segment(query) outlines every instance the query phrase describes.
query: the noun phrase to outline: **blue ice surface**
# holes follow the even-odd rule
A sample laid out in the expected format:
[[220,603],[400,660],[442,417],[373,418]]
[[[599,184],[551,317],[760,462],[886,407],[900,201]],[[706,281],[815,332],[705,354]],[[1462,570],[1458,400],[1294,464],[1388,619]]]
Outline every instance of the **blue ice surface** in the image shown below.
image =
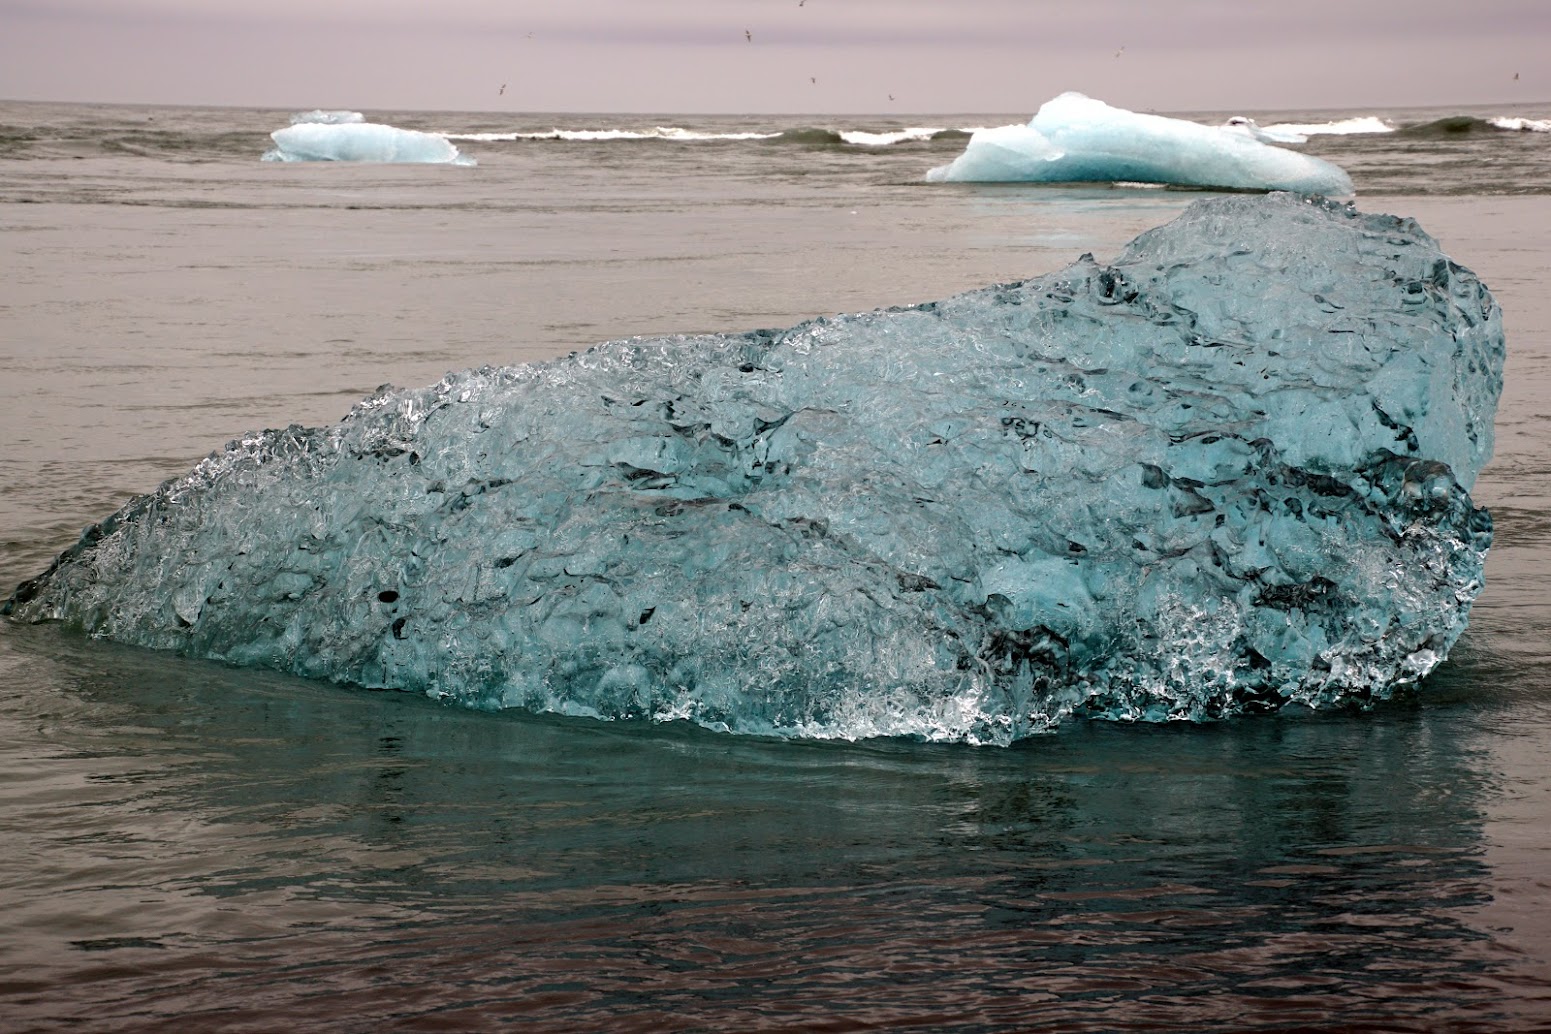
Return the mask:
[[962,154],[948,165],[930,169],[926,179],[937,182],[1126,182],[1273,191],[1293,191],[1330,196],[1345,196],[1354,193],[1348,173],[1332,163],[1265,142],[1269,135],[1247,119],[1231,120],[1223,126],[1207,126],[1185,120],[1130,112],[1071,91],[1046,102],[1028,123],[976,130]]
[[696,723],[745,733],[848,738],[895,735],[1002,745],[1081,716],[1160,722],[1381,699],[1433,670],[1465,627],[1491,537],[1491,521],[1466,492],[1490,454],[1505,351],[1499,309],[1475,275],[1450,261],[1413,221],[1299,196],[1240,194],[1198,201],[1172,223],[1141,235],[1109,266],[1085,256],[1061,271],[925,304],[812,320],[787,330],[620,340],[547,363],[451,373],[428,389],[379,389],[334,426],[253,432],[93,527],[44,574],[18,588],[5,610],[118,641],[367,687],[410,690],[473,706]]
[[473,165],[475,160],[463,154],[442,135],[367,122],[342,120],[338,117],[354,114],[346,112],[311,112],[302,114],[330,116],[329,121],[301,121],[270,133],[275,146],[261,155],[261,160],[282,162],[338,161],[342,162],[417,163]]

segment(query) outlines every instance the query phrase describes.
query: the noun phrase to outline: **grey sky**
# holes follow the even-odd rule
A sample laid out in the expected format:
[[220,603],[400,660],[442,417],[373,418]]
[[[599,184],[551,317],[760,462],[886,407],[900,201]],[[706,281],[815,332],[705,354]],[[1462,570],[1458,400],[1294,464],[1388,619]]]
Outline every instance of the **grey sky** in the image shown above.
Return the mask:
[[607,112],[1029,112],[1061,90],[1076,89],[1121,106],[1145,110],[1243,110],[1551,101],[1551,0],[1204,0],[802,0],[380,0],[0,0],[0,98],[321,107]]

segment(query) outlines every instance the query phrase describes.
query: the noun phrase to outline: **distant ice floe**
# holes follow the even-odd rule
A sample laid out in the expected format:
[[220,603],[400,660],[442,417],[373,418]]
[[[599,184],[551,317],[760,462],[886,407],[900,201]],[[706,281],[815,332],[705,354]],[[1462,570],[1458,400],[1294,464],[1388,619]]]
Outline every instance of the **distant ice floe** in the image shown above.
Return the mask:
[[295,113],[290,118],[290,125],[307,124],[345,124],[362,123],[366,121],[364,115],[360,112],[344,110],[328,110],[315,109],[308,111]]
[[1029,123],[977,130],[963,153],[950,164],[928,171],[929,182],[1134,182],[1254,190],[1282,190],[1341,197],[1354,193],[1349,174],[1331,162],[1265,143],[1244,127],[1225,128],[1120,109],[1073,91],[1047,101]]
[[[474,159],[463,155],[444,135],[404,129],[381,124],[348,120],[298,121],[293,116],[293,124],[270,134],[276,146],[262,155],[264,161],[293,162],[326,161],[383,163],[418,163],[475,165]],[[351,112],[309,112],[304,115],[346,116],[359,114]]]

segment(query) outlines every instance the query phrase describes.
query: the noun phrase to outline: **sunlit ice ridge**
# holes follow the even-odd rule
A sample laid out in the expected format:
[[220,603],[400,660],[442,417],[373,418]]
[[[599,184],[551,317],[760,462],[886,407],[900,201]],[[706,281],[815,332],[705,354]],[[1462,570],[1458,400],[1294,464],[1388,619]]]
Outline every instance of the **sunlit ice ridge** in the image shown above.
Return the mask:
[[1354,185],[1346,172],[1329,162],[1277,146],[1277,142],[1301,142],[1306,134],[1262,130],[1249,119],[1230,119],[1224,126],[1207,126],[1186,120],[1126,111],[1071,91],[1046,102],[1027,124],[977,130],[962,154],[949,164],[928,171],[929,182],[1133,182],[1247,190],[1281,190],[1333,196],[1352,195]]
[[1204,199],[1103,265],[1086,256],[1056,273],[925,304],[814,320],[786,330],[613,341],[549,363],[452,373],[428,389],[381,389],[333,426],[249,434],[100,522],[4,606],[16,621],[54,621],[91,636],[358,686],[409,690],[473,707],[697,724],[740,733],[853,739],[880,735],[1005,744],[1081,717],[1164,722],[1373,701],[1420,680],[1448,654],[1478,593],[1492,525],[1467,492],[1490,453],[1504,348],[1499,310],[1484,286],[1411,221],[1307,197],[1245,194]]

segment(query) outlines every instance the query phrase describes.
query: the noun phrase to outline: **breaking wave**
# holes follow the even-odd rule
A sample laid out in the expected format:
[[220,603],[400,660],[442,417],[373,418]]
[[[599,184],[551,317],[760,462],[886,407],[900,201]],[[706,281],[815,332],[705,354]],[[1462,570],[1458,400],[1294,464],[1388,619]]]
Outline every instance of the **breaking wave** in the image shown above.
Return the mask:
[[1496,129],[1524,132],[1538,132],[1542,133],[1551,132],[1551,119],[1533,119],[1521,117],[1497,117],[1486,120]]
[[1370,116],[1353,117],[1332,121],[1316,123],[1276,123],[1261,127],[1268,133],[1306,136],[1321,135],[1344,135],[1390,133],[1394,131],[1394,127],[1379,116]]
[[1460,114],[1404,127],[1399,131],[1408,136],[1430,138],[1458,136],[1477,133],[1522,132],[1551,132],[1551,120],[1543,120],[1514,116],[1499,116],[1481,117],[1465,114]]
[[965,138],[974,132],[974,128],[919,127],[879,130],[800,127],[776,131],[701,131],[672,126],[657,126],[646,129],[599,127],[567,129],[559,128],[502,132],[440,132],[447,140],[491,143],[524,141],[574,143],[638,142],[698,143],[769,141],[785,144],[822,147],[842,145],[876,148],[899,144]]

